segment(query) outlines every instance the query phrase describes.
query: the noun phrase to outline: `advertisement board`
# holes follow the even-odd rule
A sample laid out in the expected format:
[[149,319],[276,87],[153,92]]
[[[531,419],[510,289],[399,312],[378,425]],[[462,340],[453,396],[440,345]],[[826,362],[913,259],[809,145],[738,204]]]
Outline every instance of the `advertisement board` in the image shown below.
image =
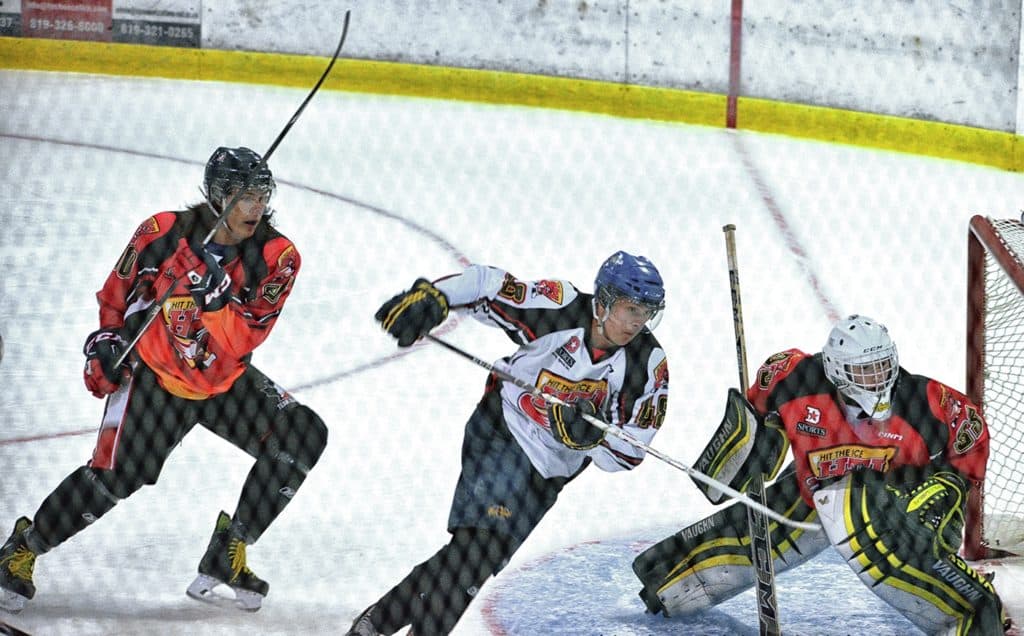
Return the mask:
[[201,0],[6,0],[0,3],[0,36],[25,37],[147,44],[197,48],[201,46]]

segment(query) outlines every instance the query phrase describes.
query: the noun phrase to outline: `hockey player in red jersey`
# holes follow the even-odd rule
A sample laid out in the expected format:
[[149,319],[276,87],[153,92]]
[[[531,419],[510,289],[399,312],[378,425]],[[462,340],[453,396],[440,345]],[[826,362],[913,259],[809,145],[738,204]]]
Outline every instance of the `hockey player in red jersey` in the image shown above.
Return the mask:
[[[196,578],[186,592],[196,599],[214,599],[211,590],[222,583],[233,589],[237,605],[256,611],[270,587],[247,567],[245,547],[255,542],[290,501],[325,447],[328,432],[321,419],[248,362],[253,351],[267,339],[288,297],[300,267],[300,256],[293,243],[270,224],[274,178],[257,153],[247,148],[218,148],[210,158],[203,177],[206,201],[182,211],[158,213],[141,223],[98,294],[100,328],[86,338],[84,381],[90,393],[107,401],[92,459],[66,477],[42,503],[32,519],[21,517],[0,552],[0,607],[17,612],[34,596],[33,569],[36,558],[75,535],[144,485],[155,483],[168,456],[197,422],[255,458],[232,517],[221,511]],[[127,358],[118,363],[153,302],[167,298]],[[235,205],[222,214],[233,199]]]
[[605,433],[582,418],[581,413],[600,417],[648,444],[662,424],[667,409],[668,371],[665,353],[652,333],[663,309],[665,292],[660,274],[648,259],[618,251],[604,262],[596,277],[594,295],[583,293],[566,280],[522,281],[494,267],[472,266],[457,275],[432,283],[419,278],[411,289],[388,300],[375,316],[402,347],[411,345],[444,320],[450,307],[468,307],[478,321],[502,329],[520,348],[498,364],[510,374],[574,406],[550,405],[514,384],[491,376],[482,399],[466,424],[462,453],[462,469],[447,522],[451,541],[356,618],[348,633],[355,636],[391,635],[408,624],[416,635],[445,634],[452,630],[484,582],[502,568],[553,505],[563,487],[592,463],[606,471],[631,470],[643,460],[644,452]]
[[[821,353],[810,355],[794,348],[772,355],[762,364],[745,396],[732,390],[723,423],[698,462],[698,468],[741,491],[756,472],[773,477],[791,444],[794,461],[767,490],[769,507],[793,520],[822,523],[823,532],[810,532],[779,524],[771,525],[775,572],[798,566],[832,544],[866,586],[928,634],[989,635],[1004,634],[1003,608],[993,585],[959,557],[968,489],[984,480],[990,438],[982,412],[961,393],[933,379],[909,373],[899,367],[897,349],[883,324],[857,314],[835,324]],[[745,509],[734,504],[660,542],[637,557],[633,569],[645,586],[640,594],[651,612],[675,616],[707,609],[751,587],[753,580]],[[713,503],[721,501],[721,493],[698,484]],[[751,435],[728,434],[750,424]],[[738,465],[728,458],[749,455]]]

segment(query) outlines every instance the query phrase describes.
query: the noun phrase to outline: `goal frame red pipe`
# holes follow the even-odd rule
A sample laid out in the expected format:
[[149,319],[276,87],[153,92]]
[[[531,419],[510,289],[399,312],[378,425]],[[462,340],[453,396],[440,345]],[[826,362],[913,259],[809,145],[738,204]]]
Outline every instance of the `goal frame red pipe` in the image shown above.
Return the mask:
[[[985,412],[984,394],[985,334],[984,330],[985,292],[985,258],[986,252],[992,256],[1021,294],[1024,294],[1024,270],[999,236],[986,217],[976,214],[970,219],[968,240],[966,343],[966,393],[969,399]],[[980,560],[1009,554],[1004,551],[989,547],[984,542],[984,516],[983,511],[984,485],[980,484],[972,488],[968,496],[963,553],[968,560]]]

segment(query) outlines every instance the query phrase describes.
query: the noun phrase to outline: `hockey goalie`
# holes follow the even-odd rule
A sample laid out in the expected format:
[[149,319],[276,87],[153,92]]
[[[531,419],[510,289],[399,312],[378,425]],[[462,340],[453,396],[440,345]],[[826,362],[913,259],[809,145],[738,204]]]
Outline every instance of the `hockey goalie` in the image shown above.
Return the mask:
[[[867,587],[927,634],[1001,636],[1009,627],[993,584],[958,556],[968,489],[984,479],[990,439],[982,413],[961,393],[933,379],[909,373],[899,367],[897,349],[883,324],[856,314],[835,324],[821,353],[811,355],[794,348],[770,356],[759,369],[745,395],[730,389],[723,421],[698,460],[695,468],[741,492],[756,474],[775,481],[766,489],[769,508],[797,522],[820,522],[823,531],[809,531],[774,522],[770,524],[773,563],[776,573],[796,567],[832,545]],[[634,560],[633,569],[644,586],[640,594],[649,612],[678,617],[711,608],[754,585],[746,509],[735,503],[653,545]],[[715,505],[727,499],[722,492],[698,482],[706,497]],[[790,446],[794,461],[779,471]]]

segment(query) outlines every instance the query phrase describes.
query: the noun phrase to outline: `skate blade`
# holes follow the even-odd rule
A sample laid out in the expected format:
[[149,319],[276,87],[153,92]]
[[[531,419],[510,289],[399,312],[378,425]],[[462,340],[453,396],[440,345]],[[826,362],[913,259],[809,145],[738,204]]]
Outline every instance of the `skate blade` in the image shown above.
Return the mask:
[[0,589],[0,609],[13,614],[18,614],[23,610],[28,599],[21,595],[8,590]]
[[232,587],[218,580],[200,573],[186,591],[187,596],[193,599],[219,607],[255,612],[261,608],[263,596],[251,591]]

